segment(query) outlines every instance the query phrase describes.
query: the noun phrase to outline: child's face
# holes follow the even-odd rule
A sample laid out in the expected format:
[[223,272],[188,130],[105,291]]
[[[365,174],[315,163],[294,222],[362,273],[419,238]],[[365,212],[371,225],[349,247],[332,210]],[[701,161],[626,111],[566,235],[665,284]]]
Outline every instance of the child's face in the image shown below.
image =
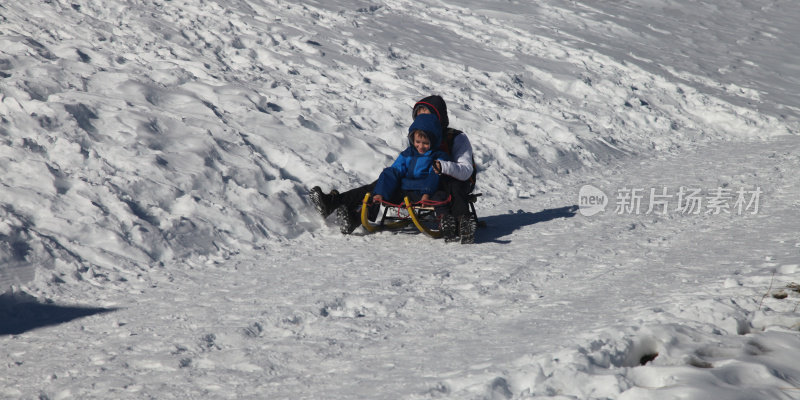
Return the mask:
[[415,149],[421,154],[423,154],[429,150],[431,146],[428,138],[422,134],[416,133],[413,141]]

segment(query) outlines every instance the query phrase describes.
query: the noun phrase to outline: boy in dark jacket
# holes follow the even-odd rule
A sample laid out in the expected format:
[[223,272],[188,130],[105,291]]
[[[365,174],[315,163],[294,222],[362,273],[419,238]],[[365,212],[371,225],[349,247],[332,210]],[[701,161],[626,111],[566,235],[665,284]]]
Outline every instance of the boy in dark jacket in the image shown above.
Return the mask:
[[402,152],[390,167],[384,169],[376,183],[374,191],[373,202],[384,200],[397,202],[406,195],[415,200],[427,200],[436,192],[439,185],[439,176],[434,170],[434,161],[449,161],[448,154],[440,150],[442,138],[442,132],[439,120],[434,114],[419,114],[409,129],[409,147]]

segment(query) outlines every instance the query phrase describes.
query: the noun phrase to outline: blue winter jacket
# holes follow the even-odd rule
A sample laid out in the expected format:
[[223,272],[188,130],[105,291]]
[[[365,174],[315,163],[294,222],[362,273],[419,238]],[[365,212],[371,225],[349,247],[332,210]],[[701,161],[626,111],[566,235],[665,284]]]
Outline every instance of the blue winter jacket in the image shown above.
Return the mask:
[[[417,191],[423,194],[432,194],[436,192],[439,182],[439,176],[433,171],[433,164],[435,160],[449,160],[447,153],[439,150],[442,139],[441,125],[434,114],[420,114],[409,128],[409,147],[402,152],[390,167],[384,169],[377,182],[374,193],[382,196],[387,200],[392,198],[397,192],[398,188],[404,191]],[[422,154],[418,153],[413,144],[413,137],[412,133],[418,129],[426,132],[431,142],[430,150]]]

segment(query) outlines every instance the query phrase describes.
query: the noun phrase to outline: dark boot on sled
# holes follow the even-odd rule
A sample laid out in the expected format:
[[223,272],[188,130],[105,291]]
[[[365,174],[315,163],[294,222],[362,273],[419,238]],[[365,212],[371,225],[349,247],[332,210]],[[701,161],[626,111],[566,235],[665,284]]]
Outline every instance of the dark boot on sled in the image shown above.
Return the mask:
[[309,197],[315,208],[322,217],[325,218],[329,215],[336,209],[335,204],[335,198],[338,194],[337,190],[332,190],[329,194],[325,194],[319,186],[314,186],[309,192]]
[[468,214],[460,216],[459,226],[460,240],[461,244],[470,244],[474,243],[475,232],[477,229],[477,222],[474,217]]
[[456,218],[451,214],[446,214],[442,216],[440,223],[440,229],[445,240],[445,242],[452,242],[460,240]]
[[340,205],[336,210],[336,223],[339,227],[342,234],[350,234],[359,226],[359,221],[356,215],[348,209],[346,205]]

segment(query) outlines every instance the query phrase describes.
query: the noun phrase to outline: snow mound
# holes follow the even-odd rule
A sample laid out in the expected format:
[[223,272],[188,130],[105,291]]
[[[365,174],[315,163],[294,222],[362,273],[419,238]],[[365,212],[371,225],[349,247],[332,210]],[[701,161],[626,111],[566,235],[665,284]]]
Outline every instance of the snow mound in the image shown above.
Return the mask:
[[[432,392],[446,393],[448,398],[648,399],[697,398],[710,395],[725,399],[790,398],[800,382],[800,368],[795,361],[800,355],[800,337],[797,333],[800,323],[796,315],[797,302],[800,298],[800,287],[791,274],[767,275],[772,268],[765,268],[748,275],[734,287],[723,284],[715,294],[699,295],[693,302],[677,301],[675,307],[665,308],[656,307],[638,315],[636,321],[626,321],[627,326],[615,326],[581,336],[577,341],[582,344],[548,355],[526,355],[510,363],[504,372],[488,371],[465,378],[444,380],[433,388]],[[766,289],[768,283],[773,283],[775,290]]]

